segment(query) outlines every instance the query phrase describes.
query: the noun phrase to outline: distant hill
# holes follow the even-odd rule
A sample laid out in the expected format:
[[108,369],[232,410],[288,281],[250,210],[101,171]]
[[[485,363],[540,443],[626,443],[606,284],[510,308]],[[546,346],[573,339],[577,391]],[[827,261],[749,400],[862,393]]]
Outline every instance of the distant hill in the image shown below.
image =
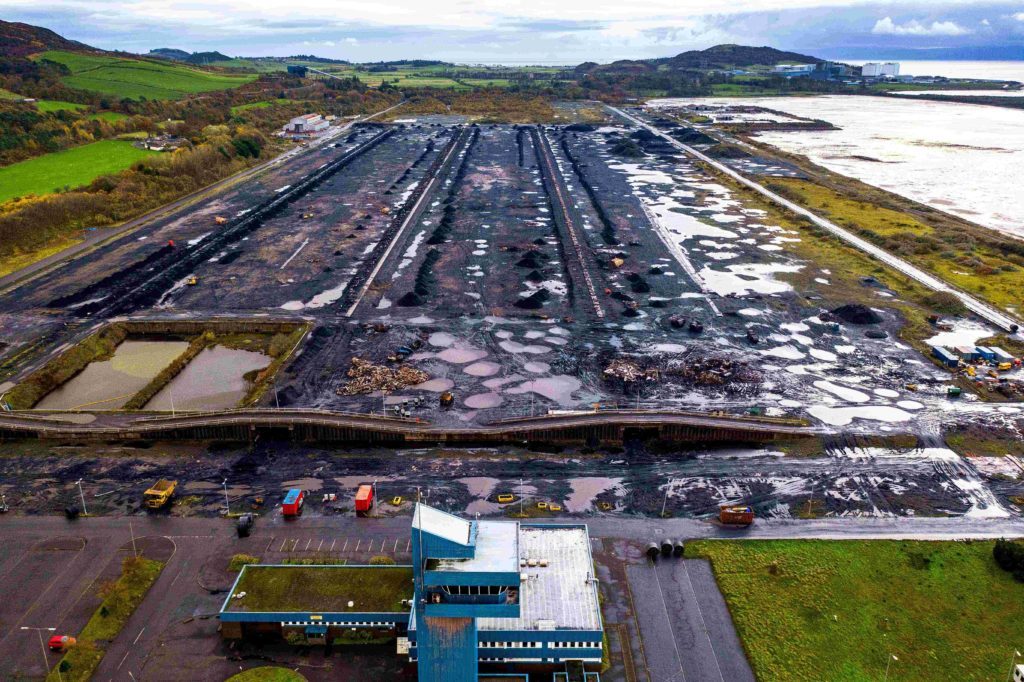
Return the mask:
[[24,57],[31,54],[52,50],[85,51],[97,52],[101,51],[80,42],[69,40],[48,29],[27,24],[0,20],[0,56],[9,57]]
[[172,48],[158,48],[150,51],[147,56],[168,59],[178,61],[186,61],[192,54],[183,50]]
[[190,53],[186,51],[174,48],[158,48],[150,51],[146,56],[159,58],[199,65],[203,65],[225,61],[230,61],[232,58],[217,51],[200,52]]
[[728,44],[722,44],[707,49],[683,52],[673,57],[643,60],[622,60],[603,65],[592,62],[586,62],[576,67],[575,72],[580,75],[591,73],[640,74],[652,72],[664,67],[674,70],[720,70],[756,66],[774,66],[781,63],[814,64],[824,61],[816,57],[780,50],[766,46],[756,47]]

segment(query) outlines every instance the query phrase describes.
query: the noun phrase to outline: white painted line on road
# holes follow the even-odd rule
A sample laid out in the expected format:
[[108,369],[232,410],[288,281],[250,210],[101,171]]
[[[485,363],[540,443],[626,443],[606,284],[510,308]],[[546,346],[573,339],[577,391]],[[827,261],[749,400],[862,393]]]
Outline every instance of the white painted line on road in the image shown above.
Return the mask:
[[140,631],[138,635],[133,642],[133,646],[138,642],[146,628],[144,626]]
[[119,670],[127,658],[131,650],[130,648],[125,654],[121,660],[117,667],[117,670]]
[[329,551],[329,552],[333,552],[335,546],[336,540],[337,539],[333,539]]
[[703,613],[696,596],[688,570],[687,564],[683,560],[682,567],[686,577],[688,586],[701,621],[701,626],[707,639],[713,655],[720,679],[725,682],[718,659],[717,653],[714,648],[712,640],[710,637]]
[[299,540],[298,538],[295,538],[291,549],[292,552],[296,551]]
[[296,250],[280,267],[282,271],[301,251],[310,241],[309,237],[302,242]]
[[344,545],[341,551],[344,552],[346,551],[349,540],[346,537],[344,544]]
[[357,552],[359,551],[359,547],[361,543],[361,539],[357,541],[357,545],[354,551]]
[[410,550],[411,544],[411,538],[407,540],[407,546],[405,551],[407,552]]
[[272,536],[268,542],[267,547],[266,545],[265,552],[270,550],[270,549],[273,543],[276,538],[276,536]]
[[392,553],[397,553],[398,541],[399,543],[400,538],[396,538],[393,550],[392,549]]
[[310,545],[312,540],[312,538],[310,538],[307,542],[306,547],[305,545],[304,551],[308,551]]
[[652,572],[654,573],[661,597],[667,625],[671,634],[677,663],[679,667],[679,671],[683,682],[686,682],[686,676],[682,666],[682,658],[679,650],[676,636],[667,607],[667,603],[658,573],[656,564],[652,564]]
[[278,551],[281,552],[285,551],[285,545],[287,541],[287,538],[283,538],[281,546]]
[[321,539],[316,551],[319,552],[322,547],[324,540],[325,539]]

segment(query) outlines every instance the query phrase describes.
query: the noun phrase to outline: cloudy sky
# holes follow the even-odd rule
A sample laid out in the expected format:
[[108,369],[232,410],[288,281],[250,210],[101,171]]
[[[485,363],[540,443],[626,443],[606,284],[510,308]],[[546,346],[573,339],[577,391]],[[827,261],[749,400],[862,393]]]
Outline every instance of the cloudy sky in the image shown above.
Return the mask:
[[101,48],[143,52],[156,47],[174,47],[191,51],[216,50],[235,56],[314,54],[357,61],[428,58],[465,62],[562,63],[668,56],[725,42],[773,46],[810,52],[823,57],[925,58],[929,55],[990,56],[1024,59],[1024,2],[987,2],[983,0],[924,0],[919,2],[839,0],[507,0],[302,0],[298,2],[267,0],[0,0],[0,19],[43,25],[64,35]]

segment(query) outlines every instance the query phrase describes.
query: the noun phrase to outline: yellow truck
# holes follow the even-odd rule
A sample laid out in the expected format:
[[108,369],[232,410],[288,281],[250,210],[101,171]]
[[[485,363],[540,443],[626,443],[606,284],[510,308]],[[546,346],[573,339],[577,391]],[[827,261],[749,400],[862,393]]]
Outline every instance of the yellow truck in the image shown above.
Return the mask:
[[146,490],[144,494],[145,506],[150,509],[159,509],[168,503],[175,491],[178,482],[164,479],[159,479],[153,486]]

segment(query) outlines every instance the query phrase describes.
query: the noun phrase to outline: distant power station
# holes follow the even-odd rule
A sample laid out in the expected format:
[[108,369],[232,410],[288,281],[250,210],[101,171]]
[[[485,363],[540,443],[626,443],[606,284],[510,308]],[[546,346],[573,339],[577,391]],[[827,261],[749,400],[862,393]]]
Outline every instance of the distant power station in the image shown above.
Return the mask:
[[863,64],[862,71],[862,77],[895,77],[899,75],[900,68],[900,64],[896,62],[886,62],[884,63],[874,62]]

